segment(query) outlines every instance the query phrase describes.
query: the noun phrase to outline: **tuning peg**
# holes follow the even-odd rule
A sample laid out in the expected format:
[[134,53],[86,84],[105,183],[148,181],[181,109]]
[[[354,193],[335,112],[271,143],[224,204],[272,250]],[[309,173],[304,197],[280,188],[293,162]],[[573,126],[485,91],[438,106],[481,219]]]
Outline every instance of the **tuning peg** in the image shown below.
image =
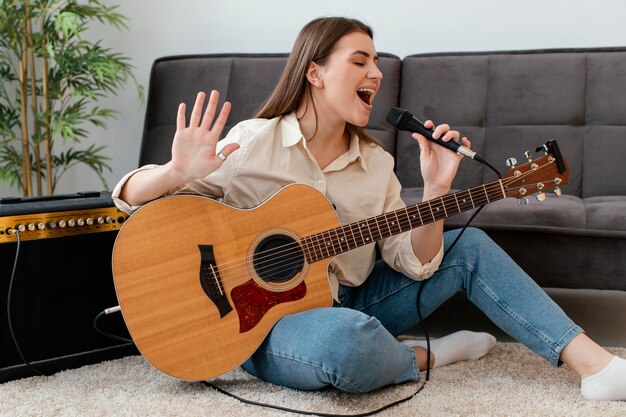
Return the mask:
[[518,200],[518,204],[521,206],[527,206],[529,203],[529,201],[527,197],[525,197]]
[[537,152],[543,151],[545,155],[548,155],[549,151],[547,144],[544,144],[536,149],[536,153]]
[[560,187],[556,187],[554,190],[554,194],[557,196],[561,196],[562,195],[562,191],[561,191]]
[[545,193],[541,192],[540,192],[536,194],[536,197],[537,201],[541,202],[545,200],[546,198]]
[[517,163],[518,162],[516,158],[508,158],[505,162],[507,166],[511,168],[515,168],[515,167]]
[[527,151],[524,152],[524,155],[528,161],[528,162],[532,162],[531,153],[531,152],[527,150]]

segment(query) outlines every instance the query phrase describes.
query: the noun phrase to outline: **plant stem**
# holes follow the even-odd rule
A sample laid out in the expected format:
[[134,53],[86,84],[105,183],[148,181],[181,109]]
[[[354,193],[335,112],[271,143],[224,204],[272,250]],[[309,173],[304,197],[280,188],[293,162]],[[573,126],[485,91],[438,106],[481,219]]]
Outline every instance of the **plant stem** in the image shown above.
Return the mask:
[[[22,39],[22,44],[21,55],[19,65],[19,75],[21,87],[21,132],[22,142],[23,172],[23,192],[25,196],[32,196],[31,172],[29,143],[27,105],[28,93],[27,95],[28,81],[27,44],[26,39]],[[26,22],[29,8],[28,0],[25,3],[24,30],[26,30],[27,24]]]
[[[37,195],[42,195],[41,155],[40,154],[40,143],[41,131],[40,124],[36,116],[38,112],[37,88],[35,61],[33,47],[33,41],[32,24],[30,16],[26,16],[26,36],[27,40],[28,56],[30,67],[31,89],[31,99],[34,129],[34,134],[33,147],[36,171]],[[28,6],[28,0],[25,1],[25,6]]]
[[[48,61],[45,56],[41,58],[42,72],[42,84],[43,110],[45,119],[44,138],[43,142],[45,151],[46,167],[47,191],[49,195],[52,195],[54,191],[53,182],[51,148],[51,130],[50,125],[51,121],[50,106],[50,100],[48,94]],[[45,51],[46,47],[45,26],[45,14],[41,18],[40,24],[42,36],[42,46]]]

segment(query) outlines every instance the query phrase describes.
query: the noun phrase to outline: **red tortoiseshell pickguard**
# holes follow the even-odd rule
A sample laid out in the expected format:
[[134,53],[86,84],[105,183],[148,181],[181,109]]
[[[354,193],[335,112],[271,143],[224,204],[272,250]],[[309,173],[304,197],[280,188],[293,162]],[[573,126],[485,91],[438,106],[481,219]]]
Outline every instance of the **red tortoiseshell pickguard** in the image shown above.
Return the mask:
[[269,309],[278,304],[302,299],[306,293],[306,286],[304,281],[294,288],[284,292],[275,292],[269,291],[261,287],[255,281],[251,280],[235,288],[231,291],[231,297],[233,301],[239,317],[241,334],[255,327]]

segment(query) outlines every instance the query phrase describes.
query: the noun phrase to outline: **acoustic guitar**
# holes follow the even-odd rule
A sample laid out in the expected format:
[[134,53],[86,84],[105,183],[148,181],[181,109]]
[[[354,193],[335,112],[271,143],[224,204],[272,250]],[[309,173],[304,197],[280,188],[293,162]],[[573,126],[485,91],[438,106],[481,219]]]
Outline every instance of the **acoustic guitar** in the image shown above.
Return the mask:
[[113,273],[116,292],[126,325],[139,351],[155,367],[168,375],[185,380],[201,380],[218,376],[240,365],[253,354],[277,321],[286,315],[310,309],[331,306],[333,302],[327,274],[329,264],[336,255],[507,197],[523,198],[550,189],[560,192],[559,186],[567,183],[568,167],[553,140],[544,145],[545,156],[511,169],[504,178],[353,223],[341,225],[329,200],[314,188],[301,184],[286,186],[254,209],[239,209],[204,197],[184,195],[165,197],[146,204],[127,219],[117,236],[113,251]]

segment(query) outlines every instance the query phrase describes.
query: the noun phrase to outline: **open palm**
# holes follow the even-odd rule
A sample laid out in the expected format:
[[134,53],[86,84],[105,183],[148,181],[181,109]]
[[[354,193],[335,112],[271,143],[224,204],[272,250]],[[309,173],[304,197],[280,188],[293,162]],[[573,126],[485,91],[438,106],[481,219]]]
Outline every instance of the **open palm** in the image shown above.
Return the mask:
[[[205,177],[222,166],[223,160],[216,153],[217,143],[222,132],[230,111],[230,103],[225,102],[215,122],[213,122],[220,94],[215,90],[210,93],[208,105],[203,115],[202,110],[205,98],[205,93],[201,92],[197,95],[196,101],[192,110],[188,127],[185,116],[186,105],[182,102],[179,106],[177,116],[177,125],[172,147],[172,167],[177,171],[188,181]],[[225,158],[239,147],[236,143],[225,146],[221,153]]]

